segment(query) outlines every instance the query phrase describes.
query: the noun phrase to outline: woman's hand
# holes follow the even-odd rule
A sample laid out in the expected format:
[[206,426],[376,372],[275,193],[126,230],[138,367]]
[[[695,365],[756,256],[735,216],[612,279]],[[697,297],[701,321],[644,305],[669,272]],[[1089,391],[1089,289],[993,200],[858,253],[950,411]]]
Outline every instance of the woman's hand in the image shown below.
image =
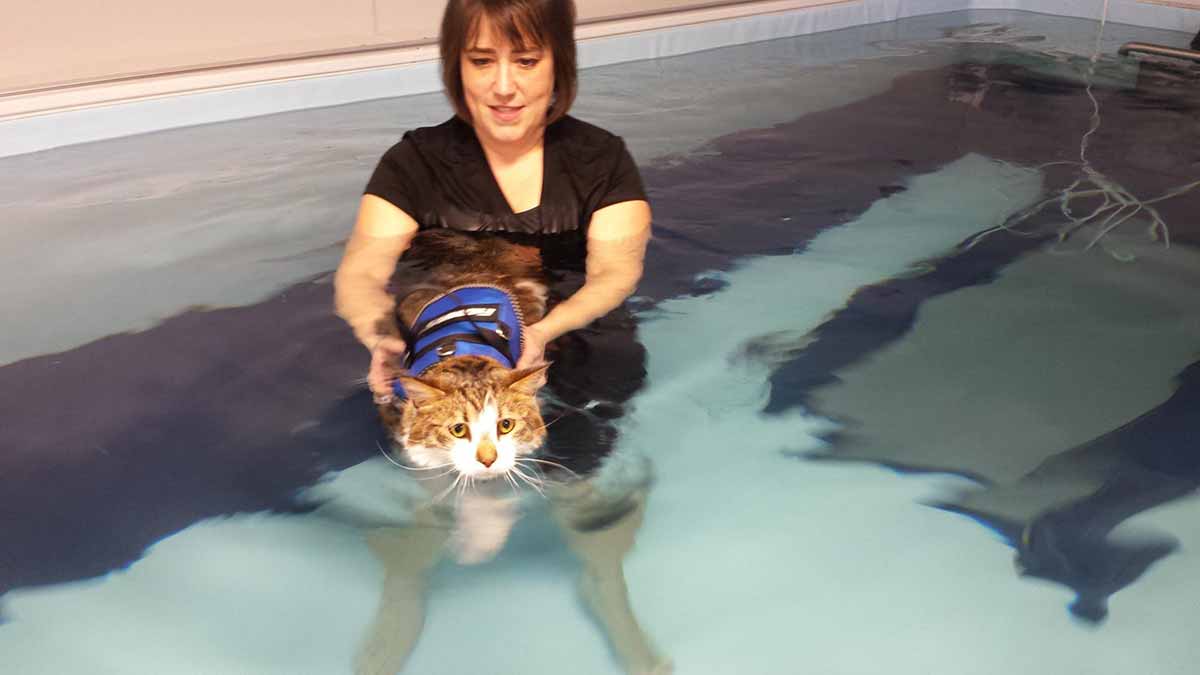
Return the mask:
[[645,254],[651,235],[649,205],[644,201],[628,201],[602,208],[594,214],[588,231],[585,281],[582,287],[551,310],[537,323],[531,326],[542,340],[521,358],[521,364],[536,365],[530,358],[543,358],[542,351],[547,343],[559,336],[584,327],[621,305],[635,290],[642,274]]
[[381,336],[372,348],[370,364],[367,379],[368,386],[374,395],[376,402],[389,402],[394,395],[393,384],[403,368],[401,362],[407,348],[405,343],[401,338],[393,336]]
[[542,364],[545,360],[545,350],[549,339],[537,323],[525,327],[523,334],[522,353],[514,369],[521,369]]
[[399,359],[407,349],[402,339],[395,337],[394,300],[386,287],[402,254],[407,250],[418,229],[417,223],[407,213],[380,198],[369,194],[362,197],[357,221],[334,279],[336,311],[351,327],[356,337],[371,353],[367,382],[377,401],[389,400],[393,395],[391,386],[400,368]]

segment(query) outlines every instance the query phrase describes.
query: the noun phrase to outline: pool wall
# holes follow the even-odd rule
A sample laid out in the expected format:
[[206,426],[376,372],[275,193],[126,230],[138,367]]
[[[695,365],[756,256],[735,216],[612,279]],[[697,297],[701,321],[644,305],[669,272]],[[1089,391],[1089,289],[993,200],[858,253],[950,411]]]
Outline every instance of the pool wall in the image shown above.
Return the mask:
[[[328,75],[282,77],[263,72],[270,81],[238,81],[232,70],[200,73],[188,92],[159,94],[137,82],[119,82],[107,85],[108,93],[93,91],[82,97],[79,91],[59,91],[0,99],[0,158],[69,145],[168,129],[354,102],[432,92],[440,88],[434,49],[425,45],[409,56],[418,60],[396,65],[366,67]],[[580,63],[583,68],[686,54],[716,48],[893,21],[904,18],[964,10],[1016,10],[1098,20],[1104,12],[1105,0],[864,0],[818,4],[819,0],[767,0],[757,2],[591,24],[580,28]],[[1107,19],[1111,22],[1180,32],[1181,47],[1200,26],[1200,7],[1145,2],[1141,0],[1109,0]]]

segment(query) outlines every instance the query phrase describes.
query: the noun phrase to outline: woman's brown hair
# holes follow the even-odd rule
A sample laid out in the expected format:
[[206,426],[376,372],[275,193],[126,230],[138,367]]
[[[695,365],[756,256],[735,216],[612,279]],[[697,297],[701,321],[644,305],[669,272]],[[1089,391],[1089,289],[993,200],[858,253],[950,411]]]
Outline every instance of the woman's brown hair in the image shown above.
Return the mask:
[[553,56],[554,68],[554,95],[547,117],[547,125],[563,117],[571,107],[577,93],[577,65],[574,35],[575,7],[573,0],[449,0],[443,16],[439,40],[442,78],[446,93],[458,116],[469,122],[472,118],[466,107],[461,70],[461,57],[477,37],[482,17],[486,16],[491,24],[518,51],[547,47]]

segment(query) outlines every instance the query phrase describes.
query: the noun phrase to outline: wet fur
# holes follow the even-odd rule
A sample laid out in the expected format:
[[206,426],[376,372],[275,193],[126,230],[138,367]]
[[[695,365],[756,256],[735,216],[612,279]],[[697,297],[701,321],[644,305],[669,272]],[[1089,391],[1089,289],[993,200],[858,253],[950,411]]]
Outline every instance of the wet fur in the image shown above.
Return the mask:
[[[470,490],[459,499],[453,524],[444,522],[432,502],[417,509],[410,526],[377,528],[368,534],[368,544],[383,563],[386,577],[377,613],[356,657],[355,670],[358,675],[393,674],[402,668],[422,629],[427,575],[450,542],[460,563],[479,563],[491,558],[503,545],[517,516],[514,503]],[[627,675],[670,675],[671,661],[658,652],[633,615],[623,572],[623,561],[643,520],[645,485],[630,493],[615,496],[585,480],[546,486],[553,516],[564,532],[566,542],[583,563],[579,586],[583,599],[604,630]],[[478,418],[490,405],[500,413],[525,420],[509,434],[521,447],[534,448],[544,442],[545,432],[535,395],[545,379],[545,368],[511,372],[481,357],[461,357],[444,360],[419,380],[402,380],[411,400],[379,406],[385,425],[410,462],[433,468],[448,462],[448,451],[437,449],[457,440],[448,432],[448,421]],[[422,305],[442,290],[467,283],[492,284],[512,292],[528,324],[538,320],[545,314],[547,294],[537,251],[496,239],[479,239],[450,232],[433,232],[420,234],[394,278],[400,318],[410,325]]]
[[[491,478],[513,472],[521,458],[538,451],[545,439],[545,430],[535,394],[545,382],[545,366],[513,371],[480,356],[451,357],[433,366],[419,378],[399,377],[409,397],[380,404],[379,411],[384,424],[400,452],[420,468],[452,467],[460,473],[472,478]],[[424,304],[448,289],[467,284],[488,284],[511,293],[527,325],[541,319],[545,315],[547,294],[538,250],[494,237],[477,237],[457,232],[436,230],[419,233],[392,281],[397,297],[397,320],[410,327]],[[468,438],[454,437],[450,427],[460,422],[469,428]],[[511,432],[502,433],[495,427],[502,418],[516,422]],[[480,458],[495,455],[494,463],[487,467]]]

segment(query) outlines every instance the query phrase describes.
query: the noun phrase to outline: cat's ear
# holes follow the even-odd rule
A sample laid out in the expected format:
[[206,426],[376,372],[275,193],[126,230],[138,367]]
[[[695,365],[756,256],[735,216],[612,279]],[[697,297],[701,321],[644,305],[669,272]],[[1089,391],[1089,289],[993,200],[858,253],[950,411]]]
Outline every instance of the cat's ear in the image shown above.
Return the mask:
[[418,378],[402,375],[397,378],[404,391],[405,398],[418,405],[430,402],[446,396],[446,392]]
[[551,364],[544,363],[531,367],[512,371],[509,377],[509,388],[522,394],[533,395],[547,382],[547,372]]

